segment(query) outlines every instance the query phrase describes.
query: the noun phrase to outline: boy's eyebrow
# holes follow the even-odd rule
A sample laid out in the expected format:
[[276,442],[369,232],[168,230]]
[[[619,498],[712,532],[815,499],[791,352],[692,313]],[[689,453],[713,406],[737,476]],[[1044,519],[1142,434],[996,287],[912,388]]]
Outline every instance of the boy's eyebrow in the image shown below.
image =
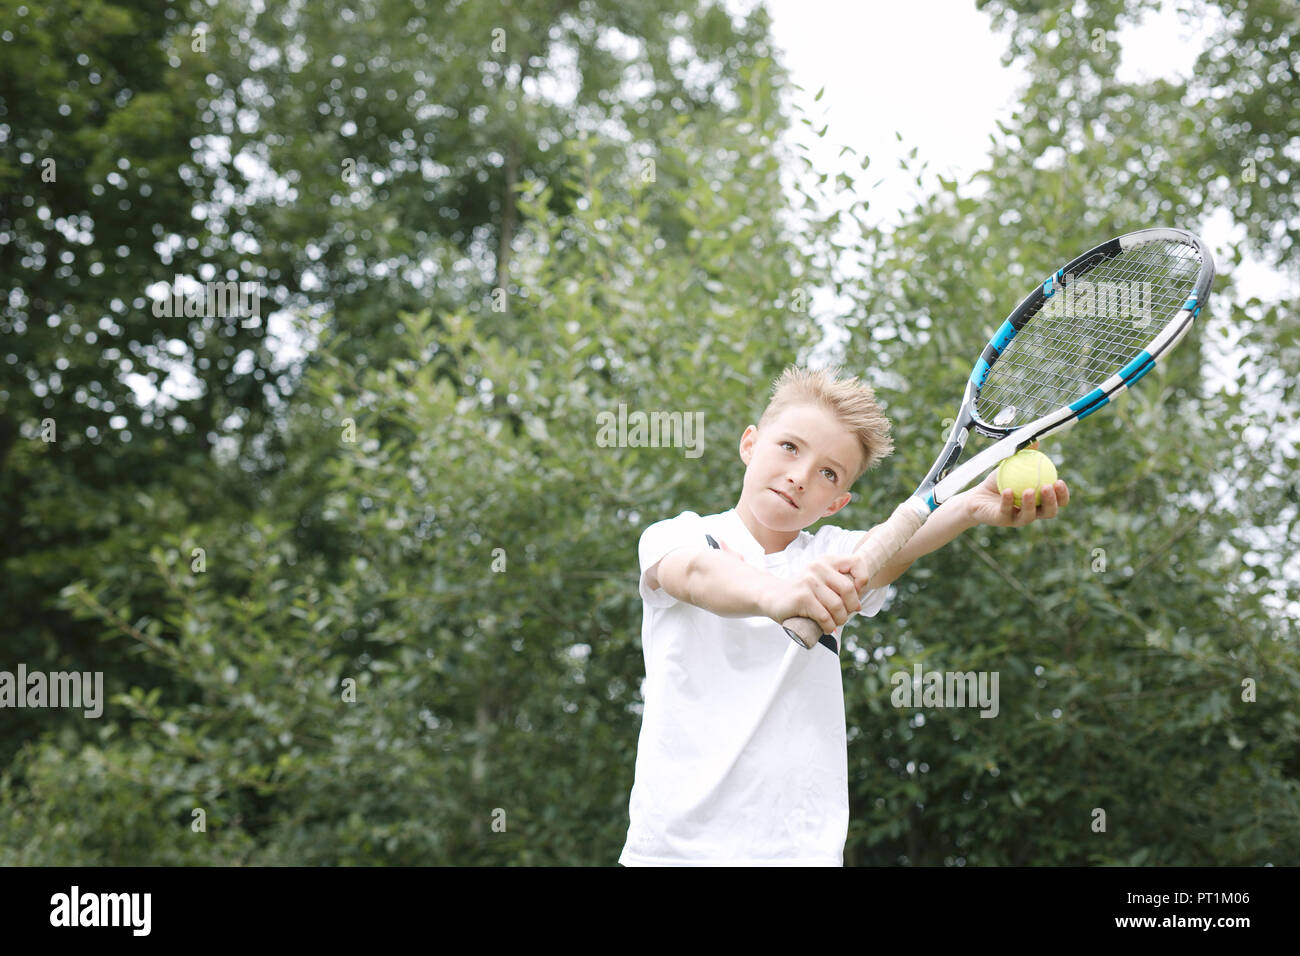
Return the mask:
[[[791,432],[785,432],[782,437],[788,438],[792,438],[796,441],[806,446],[811,444],[801,437]],[[830,464],[834,466],[842,472],[847,472],[847,468],[833,458],[826,457],[826,461]]]

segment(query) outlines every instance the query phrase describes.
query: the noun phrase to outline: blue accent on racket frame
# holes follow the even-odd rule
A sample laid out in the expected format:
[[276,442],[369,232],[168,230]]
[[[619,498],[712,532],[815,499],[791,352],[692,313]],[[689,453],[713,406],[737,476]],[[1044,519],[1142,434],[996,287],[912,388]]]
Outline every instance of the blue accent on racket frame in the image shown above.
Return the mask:
[[990,341],[989,345],[1000,355],[1010,341],[1017,334],[1017,330],[1010,320],[1006,320],[998,330]]
[[1125,385],[1130,387],[1139,380],[1154,367],[1154,359],[1144,350],[1121,370],[1119,373]]
[[1055,293],[1055,284],[1059,283],[1063,289],[1065,285],[1064,270],[1060,269],[1052,276],[1045,280],[1042,287],[1044,298],[1051,298]]
[[1079,420],[1093,413],[1109,402],[1109,398],[1105,396],[1100,387],[1068,406],[1078,414]]
[[984,383],[987,379],[991,367],[985,359],[981,357],[975,365],[969,380],[972,385],[977,389],[982,389]]

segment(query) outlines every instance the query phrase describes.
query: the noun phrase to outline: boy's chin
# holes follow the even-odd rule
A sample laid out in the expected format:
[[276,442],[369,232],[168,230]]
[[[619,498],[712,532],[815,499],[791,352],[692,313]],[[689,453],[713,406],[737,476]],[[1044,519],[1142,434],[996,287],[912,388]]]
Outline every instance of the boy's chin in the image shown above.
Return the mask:
[[758,503],[750,502],[750,511],[766,525],[778,531],[800,530],[808,524],[801,511],[792,507],[782,498],[769,490],[766,494],[770,501],[763,497]]

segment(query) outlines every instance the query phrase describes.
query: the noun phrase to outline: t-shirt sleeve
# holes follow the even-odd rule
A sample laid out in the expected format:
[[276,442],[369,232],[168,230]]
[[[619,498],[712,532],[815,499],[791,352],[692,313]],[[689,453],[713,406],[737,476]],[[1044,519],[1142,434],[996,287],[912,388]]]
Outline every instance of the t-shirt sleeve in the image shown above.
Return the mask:
[[671,551],[684,547],[695,549],[708,549],[705,526],[701,516],[693,512],[685,512],[673,518],[662,520],[651,525],[641,534],[638,547],[640,571],[639,594],[649,606],[664,607],[672,605],[677,600],[661,587],[652,590],[647,586],[646,573]]
[[[855,551],[868,534],[866,530],[850,530],[832,526],[822,526],[815,537],[815,553],[817,557],[828,554],[848,554]],[[857,613],[867,617],[874,617],[883,606],[890,587],[886,586],[869,590],[861,596],[861,610]]]

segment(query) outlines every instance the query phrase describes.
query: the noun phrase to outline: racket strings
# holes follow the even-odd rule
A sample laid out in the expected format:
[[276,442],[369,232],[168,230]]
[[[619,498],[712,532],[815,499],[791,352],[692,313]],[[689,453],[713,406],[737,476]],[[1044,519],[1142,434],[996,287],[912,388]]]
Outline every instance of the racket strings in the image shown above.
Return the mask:
[[992,367],[976,404],[977,415],[985,422],[1008,428],[1021,425],[1085,395],[1137,355],[1182,308],[1202,269],[1201,255],[1193,245],[1171,240],[1162,240],[1131,249],[1113,257],[1082,264],[1029,319]]

